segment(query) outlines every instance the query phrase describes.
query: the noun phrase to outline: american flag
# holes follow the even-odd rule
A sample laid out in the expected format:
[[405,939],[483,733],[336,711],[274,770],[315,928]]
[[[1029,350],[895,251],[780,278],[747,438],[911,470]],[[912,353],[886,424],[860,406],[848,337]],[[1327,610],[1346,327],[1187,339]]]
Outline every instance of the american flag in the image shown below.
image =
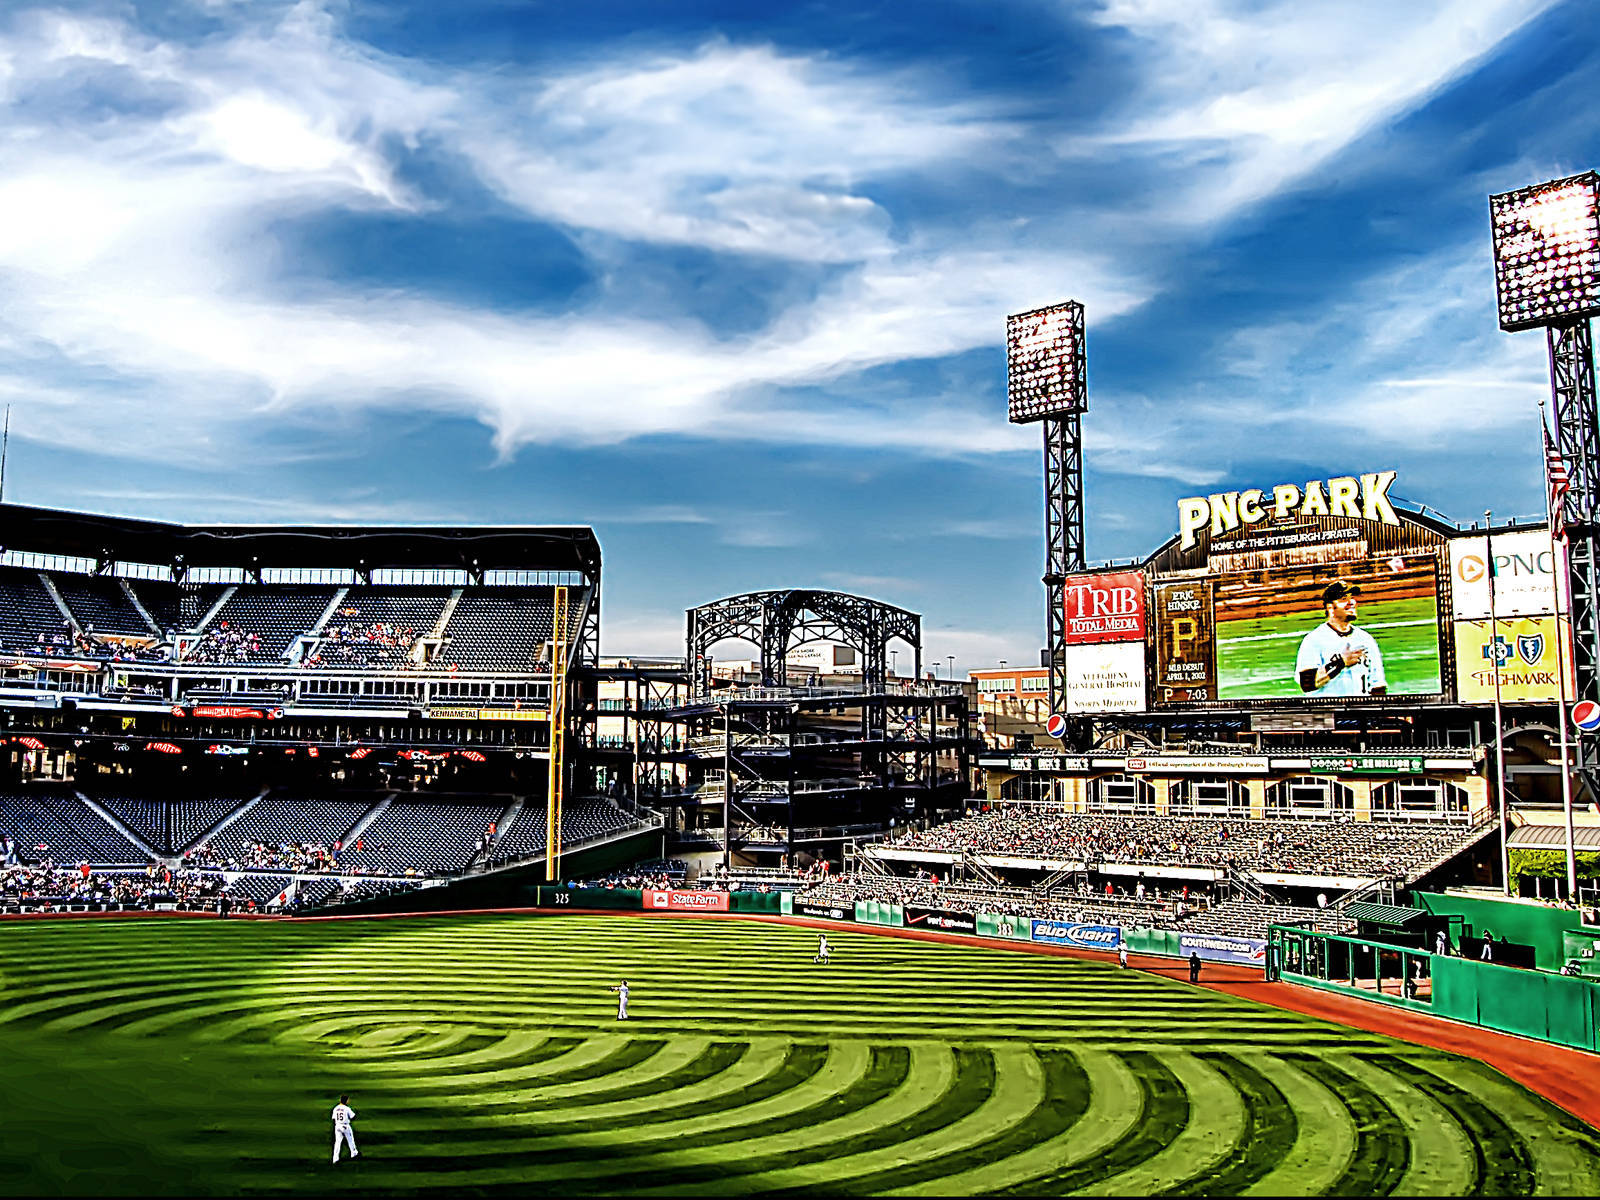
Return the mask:
[[1552,537],[1565,541],[1564,501],[1570,489],[1570,479],[1565,462],[1546,425],[1544,432],[1546,477]]

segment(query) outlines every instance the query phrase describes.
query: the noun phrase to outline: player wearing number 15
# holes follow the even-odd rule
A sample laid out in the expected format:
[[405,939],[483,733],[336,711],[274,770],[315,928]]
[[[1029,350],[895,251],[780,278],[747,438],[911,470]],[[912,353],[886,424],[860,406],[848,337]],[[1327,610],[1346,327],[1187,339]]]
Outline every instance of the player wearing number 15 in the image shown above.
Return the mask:
[[1322,596],[1326,620],[1301,640],[1294,670],[1302,691],[1316,696],[1343,697],[1385,694],[1387,686],[1382,656],[1376,642],[1369,633],[1354,626],[1361,587],[1337,579],[1324,589]]

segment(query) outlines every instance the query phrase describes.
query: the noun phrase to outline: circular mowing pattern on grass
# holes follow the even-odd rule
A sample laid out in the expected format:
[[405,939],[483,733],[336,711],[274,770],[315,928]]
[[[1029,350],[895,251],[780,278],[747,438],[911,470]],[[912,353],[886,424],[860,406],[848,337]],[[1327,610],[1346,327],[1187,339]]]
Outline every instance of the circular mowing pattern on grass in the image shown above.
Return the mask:
[[[0,1192],[557,1191],[568,1194],[1232,1194],[1593,1193],[1600,1184],[1595,1132],[1482,1065],[1098,962],[831,931],[835,962],[814,967],[815,931],[758,922],[485,915],[476,917],[281,923],[159,921],[41,922],[0,926],[0,1046],[20,1108],[0,1146]],[[327,1112],[341,1091],[351,1093],[363,1158],[331,1168]],[[617,1022],[612,984],[632,984],[631,1021]]]

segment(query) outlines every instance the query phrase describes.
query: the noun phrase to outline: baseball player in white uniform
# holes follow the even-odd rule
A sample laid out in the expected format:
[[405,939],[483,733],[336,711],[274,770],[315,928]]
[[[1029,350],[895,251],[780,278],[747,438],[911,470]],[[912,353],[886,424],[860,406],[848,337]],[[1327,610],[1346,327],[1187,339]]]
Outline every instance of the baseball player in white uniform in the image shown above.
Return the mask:
[[355,1114],[348,1104],[349,1095],[341,1095],[340,1102],[332,1109],[333,1133],[332,1161],[335,1165],[340,1161],[341,1139],[348,1144],[351,1159],[360,1156],[353,1134],[352,1124]]
[[830,960],[830,949],[826,937],[824,933],[819,933],[819,946],[817,954],[814,959],[814,963],[818,963],[827,964]]
[[1386,694],[1386,680],[1381,652],[1371,634],[1353,625],[1358,609],[1359,585],[1336,580],[1321,593],[1327,620],[1302,638],[1294,668],[1302,691],[1319,696],[1344,697]]
[[618,995],[619,1001],[617,1019],[622,1020],[628,1019],[628,1012],[629,986],[626,980],[611,989]]

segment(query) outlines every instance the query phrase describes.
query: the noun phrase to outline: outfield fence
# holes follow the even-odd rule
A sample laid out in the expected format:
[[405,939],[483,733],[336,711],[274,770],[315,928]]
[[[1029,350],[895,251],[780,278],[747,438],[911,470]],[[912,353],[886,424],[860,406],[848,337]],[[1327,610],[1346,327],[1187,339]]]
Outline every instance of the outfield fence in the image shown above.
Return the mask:
[[1274,926],[1270,931],[1270,976],[1292,983],[1428,1013],[1488,1029],[1590,1051],[1600,1051],[1600,980],[1431,953],[1426,949],[1311,931],[1296,927]]
[[833,922],[963,935],[1003,942],[1023,942],[1113,952],[1121,948],[1143,955],[1225,962],[1264,968],[1267,941],[1241,937],[1040,918],[1024,914],[993,914],[951,909],[908,906],[873,900],[814,902],[790,892],[664,892],[617,888],[581,888],[542,886],[535,889],[534,904],[549,908],[773,914]]

